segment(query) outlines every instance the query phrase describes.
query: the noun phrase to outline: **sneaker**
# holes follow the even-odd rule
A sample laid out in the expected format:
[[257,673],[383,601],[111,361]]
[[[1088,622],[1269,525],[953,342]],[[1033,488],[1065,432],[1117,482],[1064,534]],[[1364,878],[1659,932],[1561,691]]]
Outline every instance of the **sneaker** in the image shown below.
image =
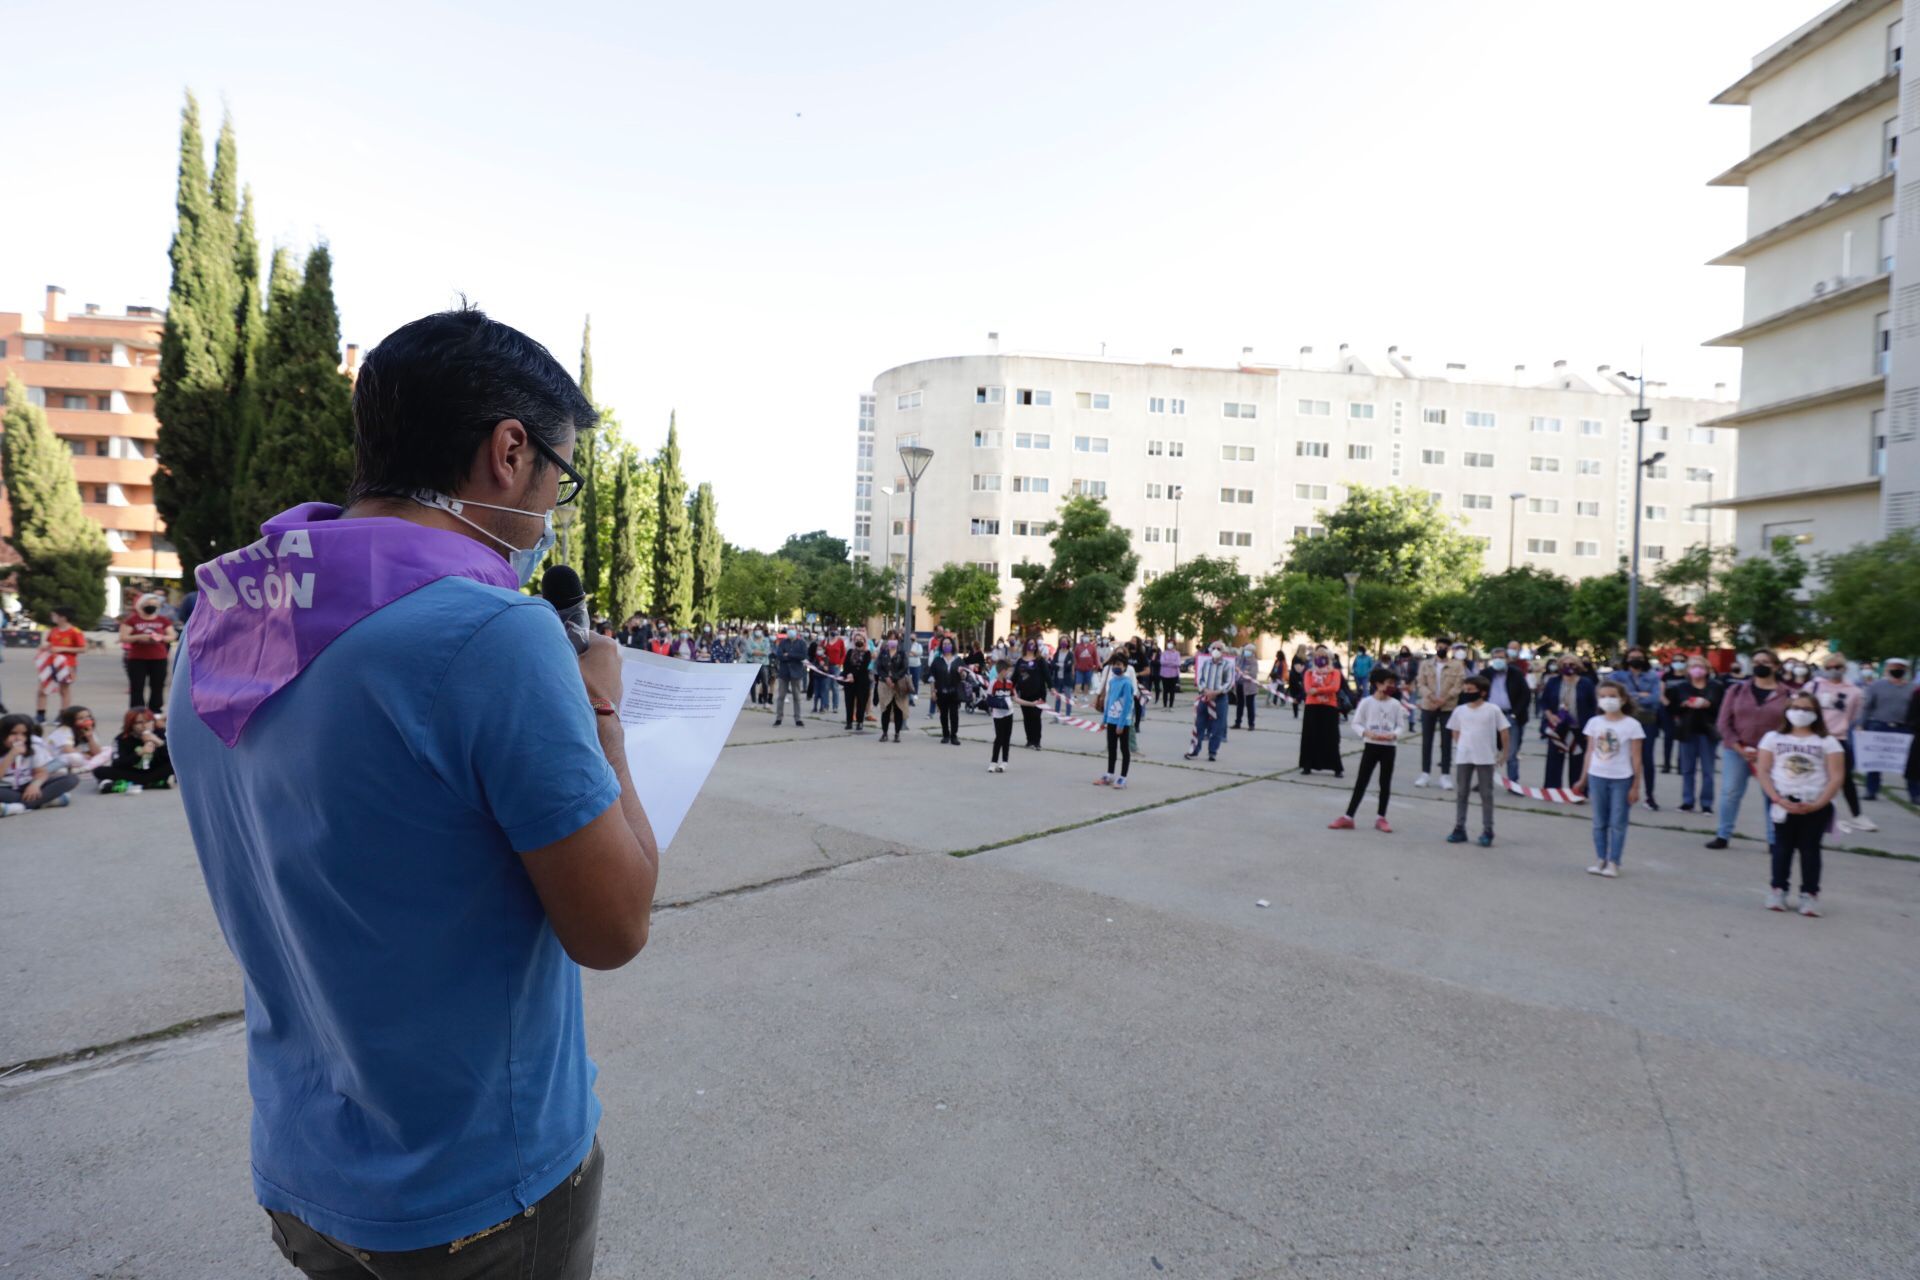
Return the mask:
[[130,784],[124,780],[117,780],[112,783],[111,789],[113,794],[125,794],[129,792],[130,788]]
[[804,722],[797,717],[796,716],[795,724],[796,728],[804,727]]
[[1355,828],[1355,824],[1352,818],[1346,815],[1341,815],[1328,824],[1328,829],[1337,830],[1351,830]]
[[1862,815],[1848,819],[1848,824],[1855,832],[1876,832],[1880,829],[1873,820]]
[[142,794],[145,788],[140,784],[126,783],[125,788],[125,794]]
[[100,780],[97,785],[97,794],[108,794],[114,792],[117,788],[116,782],[112,780]]
[[1454,783],[1452,777],[1447,775],[1442,775],[1439,786],[1443,789],[1450,790],[1454,789]]
[[1380,816],[1376,818],[1374,825],[1376,831],[1387,834],[1393,833],[1393,828],[1385,816]]
[[1710,815],[1714,812],[1711,805],[1702,803],[1698,811],[1704,815]]
[[26,812],[26,807],[23,803],[13,802],[0,803],[0,818],[18,815]]
[[1122,789],[1126,789],[1128,785],[1128,779],[1123,776],[1115,779],[1113,785],[1115,790]]
[[1094,785],[1103,786],[1111,786],[1113,780],[1111,774],[1103,774],[1095,780]]
[[1605,874],[1607,864],[1603,862],[1587,867],[1587,874],[1597,876]]
[[989,764],[986,768],[986,772],[991,774],[999,771],[997,764]]
[[1463,829],[1455,828],[1445,840],[1449,843],[1455,844],[1468,842],[1468,837]]
[[1678,806],[1679,812],[1694,812],[1695,806],[1691,803],[1684,803]]
[[1799,904],[1799,914],[1805,917],[1817,917],[1821,915],[1819,904],[1818,895],[1802,893]]
[[1183,758],[1189,760],[1197,759],[1199,754],[1196,750],[1195,752],[1184,753]]
[[1777,912],[1786,912],[1786,891],[1778,888],[1773,888],[1769,890],[1765,904],[1767,910]]
[[1646,808],[1650,811],[1657,812],[1661,809],[1655,798],[1648,796],[1645,801]]
[[1209,754],[1207,758],[1208,762],[1217,762],[1217,755]]
[[1620,873],[1617,864],[1607,863],[1599,873],[1603,878],[1617,878]]
[[47,802],[43,807],[46,808],[63,808],[68,806],[71,802],[71,797],[65,793]]
[[1717,836],[1704,843],[1704,847],[1710,849],[1725,849],[1729,847],[1729,843],[1727,839]]
[[783,719],[777,718],[773,723],[774,727],[780,727],[783,723]]
[[1849,819],[1839,818],[1834,821],[1835,830],[1840,834],[1850,834],[1854,832],[1855,828]]
[[1429,784],[1429,775],[1423,771],[1415,780],[1414,786],[1420,788],[1426,788]]
[[1494,838],[1492,834],[1483,832],[1478,838],[1476,842],[1478,846],[1484,848],[1493,846]]

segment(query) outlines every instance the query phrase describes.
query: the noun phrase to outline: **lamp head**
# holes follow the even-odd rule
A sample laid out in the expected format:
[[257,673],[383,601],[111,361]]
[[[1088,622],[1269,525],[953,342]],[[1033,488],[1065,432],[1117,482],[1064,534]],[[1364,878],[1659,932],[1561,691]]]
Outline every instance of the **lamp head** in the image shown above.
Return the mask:
[[900,448],[899,455],[908,475],[910,484],[916,484],[932,460],[934,451],[924,446],[912,445]]

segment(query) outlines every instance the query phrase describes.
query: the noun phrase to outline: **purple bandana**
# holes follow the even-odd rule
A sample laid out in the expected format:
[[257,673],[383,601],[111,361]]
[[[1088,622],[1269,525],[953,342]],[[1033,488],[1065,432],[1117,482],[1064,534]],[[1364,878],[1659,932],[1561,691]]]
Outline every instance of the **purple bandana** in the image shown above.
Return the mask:
[[464,535],[391,517],[339,519],[341,507],[309,502],[265,521],[260,540],[200,565],[194,572],[201,596],[187,631],[194,711],[229,748],[236,744],[253,711],[296,678],[334,639],[365,617],[428,584],[453,575],[508,589],[518,589],[517,577],[500,554]]

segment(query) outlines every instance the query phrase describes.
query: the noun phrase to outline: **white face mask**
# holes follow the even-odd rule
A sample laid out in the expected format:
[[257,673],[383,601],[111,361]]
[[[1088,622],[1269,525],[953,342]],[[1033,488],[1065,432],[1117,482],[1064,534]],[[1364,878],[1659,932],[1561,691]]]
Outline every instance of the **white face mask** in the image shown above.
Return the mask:
[[1603,696],[1598,699],[1598,704],[1601,710],[1606,713],[1618,712],[1622,705],[1622,701],[1619,697],[1611,696]]
[[1813,724],[1817,717],[1816,712],[1802,708],[1791,708],[1786,713],[1787,718],[1795,727],[1805,727]]
[[[410,496],[419,504],[445,511],[506,549],[506,559],[523,587],[530,583],[539,564],[558,539],[551,508],[543,513],[458,499],[435,491],[421,490]],[[532,547],[517,548],[463,515],[463,508],[468,506],[503,511],[543,520],[543,533]]]
[[1454,649],[1450,656],[1455,660],[1464,660],[1467,656],[1466,650],[1461,649]]

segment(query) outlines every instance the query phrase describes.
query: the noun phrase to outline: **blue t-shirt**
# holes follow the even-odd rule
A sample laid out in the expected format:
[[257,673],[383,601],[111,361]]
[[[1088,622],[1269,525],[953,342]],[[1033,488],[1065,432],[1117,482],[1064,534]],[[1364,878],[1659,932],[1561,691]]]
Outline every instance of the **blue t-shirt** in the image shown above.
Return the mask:
[[178,656],[169,744],[198,854],[220,926],[244,973],[255,1192],[259,1201],[361,1249],[404,1250],[442,1244],[509,1219],[559,1184],[589,1153],[600,1112],[585,1046],[579,972],[556,938],[519,856],[572,834],[619,801],[619,784],[602,751],[574,657],[555,612],[543,601],[462,578],[445,578],[412,592],[351,626],[257,712],[230,751],[189,708],[192,679],[186,645]]

